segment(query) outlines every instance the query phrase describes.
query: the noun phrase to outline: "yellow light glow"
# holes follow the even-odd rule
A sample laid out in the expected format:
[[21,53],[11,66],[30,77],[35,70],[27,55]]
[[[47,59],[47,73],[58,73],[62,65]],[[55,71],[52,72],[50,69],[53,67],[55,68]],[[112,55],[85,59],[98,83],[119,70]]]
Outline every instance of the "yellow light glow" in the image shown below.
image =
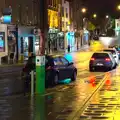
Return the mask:
[[93,17],[96,18],[98,16],[95,14],[93,14]]
[[58,22],[58,18],[59,20],[58,16],[58,12],[51,10],[48,9],[48,15],[49,19],[48,17],[48,23],[50,28],[57,28],[59,23]]
[[120,10],[120,5],[119,6],[118,4],[117,9]]
[[86,13],[87,9],[86,8],[82,8],[81,12],[82,10],[82,13]]

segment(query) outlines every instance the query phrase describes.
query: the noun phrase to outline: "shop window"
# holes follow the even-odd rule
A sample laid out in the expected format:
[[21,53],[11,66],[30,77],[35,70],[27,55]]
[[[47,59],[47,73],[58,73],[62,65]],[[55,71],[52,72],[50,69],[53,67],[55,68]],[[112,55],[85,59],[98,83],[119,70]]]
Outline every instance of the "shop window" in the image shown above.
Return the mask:
[[64,27],[64,22],[62,22],[62,27]]
[[68,11],[66,7],[66,18],[68,18]]
[[5,32],[0,32],[0,52],[5,52]]
[[64,7],[62,7],[62,15],[64,18]]

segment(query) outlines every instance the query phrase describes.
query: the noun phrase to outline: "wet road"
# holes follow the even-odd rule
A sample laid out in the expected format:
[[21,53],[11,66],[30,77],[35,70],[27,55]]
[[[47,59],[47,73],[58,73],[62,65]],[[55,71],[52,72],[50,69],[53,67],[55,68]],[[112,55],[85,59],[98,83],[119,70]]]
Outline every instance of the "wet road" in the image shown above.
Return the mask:
[[[21,79],[21,73],[22,67],[12,66],[14,67],[0,67],[0,96],[9,95],[17,94],[19,93],[23,93],[24,89],[24,81],[25,80]],[[84,76],[82,72],[85,72],[83,73],[87,72],[85,71],[82,70],[86,70],[86,69],[88,65],[88,58],[89,60],[92,53],[88,52],[84,52],[84,51],[82,52],[77,52],[69,54],[66,54],[65,56],[69,61],[73,61],[77,64],[74,64],[77,66],[78,70],[79,73],[80,71],[83,76]],[[85,58],[84,56],[85,54]],[[84,67],[83,65],[84,63]],[[89,73],[85,73],[87,74]]]
[[120,118],[120,66],[115,70],[113,71],[108,73],[107,76],[107,77],[104,81],[104,85],[100,87],[96,93],[92,96],[90,100],[83,109],[82,111],[79,111],[73,120],[85,120],[89,119],[96,120],[119,120]]
[[[101,72],[92,73],[88,71],[88,61],[92,54],[92,52],[84,52],[78,53],[79,52],[72,54],[72,58],[70,55],[65,56],[70,60],[76,61],[75,62],[75,64],[78,69],[78,74],[77,79],[76,81],[69,84],[59,85],[53,88],[50,88],[46,90],[46,94],[42,96],[37,96],[33,97],[20,95],[6,96],[1,96],[0,99],[0,119],[3,120],[52,120],[71,120],[76,116],[77,112],[81,109],[91,96],[97,88],[101,85],[104,80],[106,76],[106,74]],[[19,85],[15,84],[13,87],[15,90],[15,87],[19,89]],[[14,79],[13,77],[9,75],[9,80]],[[20,77],[16,77],[15,81]],[[6,91],[10,91],[9,89]]]

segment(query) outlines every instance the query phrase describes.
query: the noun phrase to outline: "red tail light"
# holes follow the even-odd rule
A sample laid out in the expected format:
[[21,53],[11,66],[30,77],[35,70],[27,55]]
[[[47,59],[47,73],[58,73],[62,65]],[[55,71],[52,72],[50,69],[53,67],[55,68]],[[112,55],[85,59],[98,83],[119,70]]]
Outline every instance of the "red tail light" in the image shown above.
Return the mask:
[[109,62],[110,60],[110,58],[106,58],[105,61]]
[[94,58],[89,59],[92,61],[93,61],[96,59]]
[[48,66],[46,69],[46,70],[50,70],[54,68],[52,66]]

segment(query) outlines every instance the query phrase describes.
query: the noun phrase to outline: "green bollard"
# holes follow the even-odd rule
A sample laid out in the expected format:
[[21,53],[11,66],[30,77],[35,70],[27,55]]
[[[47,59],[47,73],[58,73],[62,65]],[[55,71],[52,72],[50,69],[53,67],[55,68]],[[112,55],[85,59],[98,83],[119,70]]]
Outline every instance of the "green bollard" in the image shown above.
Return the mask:
[[36,56],[36,94],[41,94],[41,95],[45,93],[45,56]]

